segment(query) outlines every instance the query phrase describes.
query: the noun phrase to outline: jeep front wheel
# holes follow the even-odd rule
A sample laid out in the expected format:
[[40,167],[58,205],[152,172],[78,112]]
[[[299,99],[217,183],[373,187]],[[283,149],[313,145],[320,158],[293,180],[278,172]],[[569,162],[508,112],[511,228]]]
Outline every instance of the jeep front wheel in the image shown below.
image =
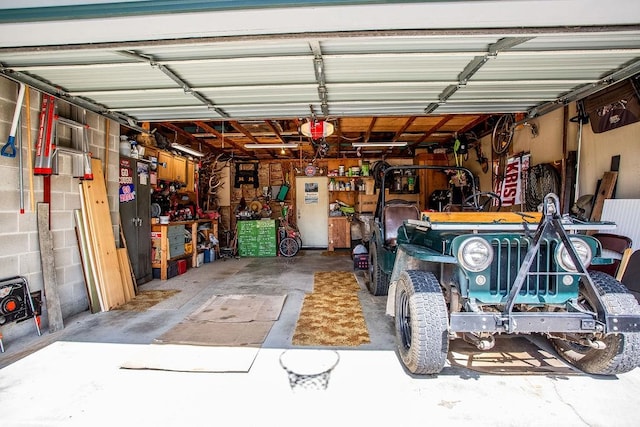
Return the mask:
[[407,370],[414,374],[437,374],[443,369],[447,357],[449,344],[448,333],[448,314],[444,297],[436,277],[431,273],[419,271],[403,271],[399,277],[395,294],[395,325],[396,343],[400,359]]
[[[614,375],[628,372],[640,365],[640,333],[613,333],[605,336],[601,339],[607,347],[603,349],[595,349],[559,339],[552,340],[553,345],[563,358],[584,372],[596,375]],[[640,308],[634,296],[618,281],[608,274],[594,271],[591,276],[596,289],[600,296],[607,311],[612,314],[640,314]],[[592,309],[593,305],[585,299],[585,303],[590,304]]]
[[369,275],[367,283],[367,287],[371,294],[375,296],[380,296],[387,295],[389,287],[388,275],[384,272],[379,263],[379,257],[377,247],[374,241],[372,240],[369,245],[369,265],[368,267]]

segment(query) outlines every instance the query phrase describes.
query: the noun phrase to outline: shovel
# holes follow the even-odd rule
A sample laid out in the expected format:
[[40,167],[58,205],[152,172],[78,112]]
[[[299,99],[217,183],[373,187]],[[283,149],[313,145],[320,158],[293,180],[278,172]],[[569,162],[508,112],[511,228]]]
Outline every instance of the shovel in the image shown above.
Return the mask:
[[18,125],[21,113],[22,105],[25,93],[25,86],[23,83],[19,83],[19,90],[18,97],[16,102],[16,106],[8,140],[8,142],[4,145],[0,151],[1,156],[16,158],[17,151],[15,145],[15,138]]

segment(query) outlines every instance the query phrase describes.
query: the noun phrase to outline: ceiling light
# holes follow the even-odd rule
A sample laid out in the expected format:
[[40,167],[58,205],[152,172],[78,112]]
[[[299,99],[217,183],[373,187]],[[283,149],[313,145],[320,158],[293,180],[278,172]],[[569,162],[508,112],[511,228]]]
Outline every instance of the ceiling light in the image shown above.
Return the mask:
[[352,147],[357,148],[380,147],[403,147],[407,145],[407,142],[378,142],[374,143],[372,142],[368,143],[362,142],[354,142],[353,144],[352,142]]
[[296,143],[282,143],[280,144],[245,144],[244,147],[246,149],[275,149],[282,148],[280,149],[289,148],[291,149],[298,148],[298,144]]
[[176,143],[172,143],[170,148],[172,148],[197,157],[201,157],[205,155],[201,152],[196,150]]
[[305,136],[310,137],[315,140],[332,135],[334,132],[334,125],[327,121],[315,121],[313,122],[307,122],[303,123],[300,127],[300,133]]

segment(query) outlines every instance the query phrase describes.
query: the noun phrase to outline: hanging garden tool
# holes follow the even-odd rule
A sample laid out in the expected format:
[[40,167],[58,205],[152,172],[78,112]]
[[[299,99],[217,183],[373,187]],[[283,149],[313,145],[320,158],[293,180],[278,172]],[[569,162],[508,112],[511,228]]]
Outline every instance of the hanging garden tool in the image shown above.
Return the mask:
[[25,86],[23,83],[19,83],[19,91],[12,123],[9,136],[8,141],[2,148],[0,152],[2,156],[9,157],[16,157],[17,151],[15,145],[15,141],[16,133],[21,113],[22,107],[22,103],[24,98],[25,92]]

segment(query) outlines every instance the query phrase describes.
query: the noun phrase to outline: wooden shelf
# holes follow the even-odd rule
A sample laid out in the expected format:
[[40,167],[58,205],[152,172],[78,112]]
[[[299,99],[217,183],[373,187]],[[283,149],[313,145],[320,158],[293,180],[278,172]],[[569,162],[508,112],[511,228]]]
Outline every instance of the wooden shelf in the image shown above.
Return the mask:
[[[211,230],[218,239],[218,222],[214,219],[201,219],[193,221],[184,221],[174,222],[167,224],[158,224],[152,225],[152,233],[160,233],[159,239],[160,246],[154,248],[160,251],[160,263],[152,263],[152,268],[160,268],[160,280],[167,280],[167,270],[169,262],[176,260],[192,257],[192,266],[197,266],[197,258],[198,252],[197,248],[198,228],[199,224],[208,223],[212,224]],[[170,258],[166,258],[169,251],[168,236],[168,231],[169,227],[181,225],[189,228],[191,233],[192,250],[191,254],[185,254]]]

